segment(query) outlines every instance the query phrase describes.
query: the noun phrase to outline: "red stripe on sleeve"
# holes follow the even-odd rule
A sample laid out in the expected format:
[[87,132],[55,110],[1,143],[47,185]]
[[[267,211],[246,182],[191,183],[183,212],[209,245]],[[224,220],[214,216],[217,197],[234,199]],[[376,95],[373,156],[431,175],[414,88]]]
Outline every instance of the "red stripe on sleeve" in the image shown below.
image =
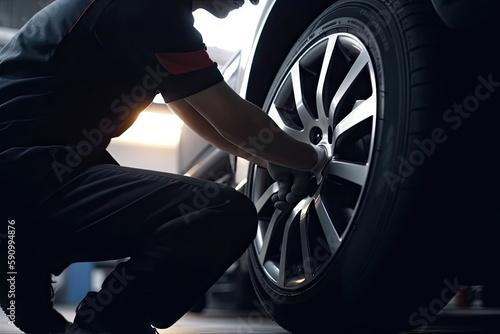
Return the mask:
[[69,30],[68,34],[71,33],[71,32],[80,21],[85,13],[89,10],[92,5],[94,4],[95,0],[92,0],[89,4],[81,14],[77,20],[72,26]]
[[162,53],[156,54],[156,56],[161,65],[168,71],[173,74],[180,74],[187,73],[207,68],[213,65],[214,63],[210,58],[208,54],[205,50],[200,50],[195,52],[181,53]]

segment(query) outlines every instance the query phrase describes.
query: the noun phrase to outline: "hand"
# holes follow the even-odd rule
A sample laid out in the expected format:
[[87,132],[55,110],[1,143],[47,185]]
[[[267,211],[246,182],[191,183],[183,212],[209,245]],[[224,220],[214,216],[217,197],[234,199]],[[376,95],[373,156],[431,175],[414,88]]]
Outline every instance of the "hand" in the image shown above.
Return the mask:
[[272,200],[276,208],[283,211],[290,209],[307,196],[308,186],[309,182],[312,177],[312,173],[305,171],[298,171],[287,168],[268,162],[268,171],[273,179],[278,183],[279,187],[278,193],[273,195]]
[[319,146],[314,146],[318,156],[318,161],[316,165],[311,171],[311,173],[315,176],[317,184],[321,183],[323,179],[323,171],[325,167],[330,160],[329,156],[328,155],[328,151],[326,147],[322,145],[317,145]]

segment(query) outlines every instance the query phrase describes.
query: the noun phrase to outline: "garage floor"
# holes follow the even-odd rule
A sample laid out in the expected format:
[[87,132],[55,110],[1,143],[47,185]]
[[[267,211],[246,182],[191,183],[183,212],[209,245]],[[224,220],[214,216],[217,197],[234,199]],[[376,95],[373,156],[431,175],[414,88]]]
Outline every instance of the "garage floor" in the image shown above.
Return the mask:
[[[239,312],[210,310],[200,314],[190,313],[185,316],[171,328],[164,330],[159,330],[160,334],[280,334],[285,334],[290,333],[268,319],[264,317],[257,311],[249,312]],[[415,330],[410,334],[500,334],[500,309],[458,309],[443,312],[432,325],[424,329]],[[5,334],[16,334],[21,332],[7,323],[7,319],[2,313],[0,316],[0,333]],[[59,308],[64,315],[69,319],[73,318],[74,308],[65,306]]]

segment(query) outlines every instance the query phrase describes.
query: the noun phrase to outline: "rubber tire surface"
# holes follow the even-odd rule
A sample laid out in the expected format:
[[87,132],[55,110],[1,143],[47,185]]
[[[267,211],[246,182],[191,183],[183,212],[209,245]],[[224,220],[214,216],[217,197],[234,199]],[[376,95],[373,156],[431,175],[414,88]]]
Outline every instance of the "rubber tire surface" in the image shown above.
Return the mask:
[[[439,311],[453,296],[458,283],[445,266],[446,259],[442,258],[447,228],[440,200],[447,190],[440,187],[441,171],[438,167],[442,161],[440,150],[447,145],[449,125],[443,119],[443,91],[440,41],[446,30],[427,0],[342,0],[335,3],[315,21],[294,46],[276,78],[264,107],[267,111],[275,93],[290,68],[302,51],[326,34],[346,32],[359,38],[370,52],[377,77],[378,115],[374,154],[371,163],[370,174],[350,232],[325,274],[313,285],[301,290],[284,290],[277,287],[266,275],[260,266],[253,245],[249,251],[252,281],[263,308],[284,328],[294,333],[324,332],[325,327],[332,333],[391,333],[429,324]],[[423,307],[428,314],[418,313]],[[250,174],[249,185],[255,182]]]

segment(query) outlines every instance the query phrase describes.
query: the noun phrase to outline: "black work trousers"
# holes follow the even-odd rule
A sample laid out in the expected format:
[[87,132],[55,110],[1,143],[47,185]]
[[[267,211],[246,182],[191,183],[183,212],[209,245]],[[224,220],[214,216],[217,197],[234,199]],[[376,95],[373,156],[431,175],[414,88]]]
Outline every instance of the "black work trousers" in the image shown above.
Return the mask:
[[[145,316],[155,327],[166,328],[176,322],[245,251],[254,237],[257,224],[255,208],[248,198],[229,187],[197,179],[164,173],[118,166],[105,150],[97,150],[80,160],[70,159],[65,147],[37,147],[29,149],[12,149],[0,154],[0,177],[2,181],[2,211],[1,252],[2,270],[1,301],[3,309],[20,329],[28,333],[60,333],[67,322],[53,310],[50,298],[50,274],[58,275],[69,265],[76,262],[98,261],[125,258],[104,281],[87,318],[89,322],[101,312],[110,311],[122,313],[124,318]],[[8,254],[14,262],[14,266],[8,267]],[[15,297],[8,294],[15,288]],[[12,319],[12,304],[15,308]]]

